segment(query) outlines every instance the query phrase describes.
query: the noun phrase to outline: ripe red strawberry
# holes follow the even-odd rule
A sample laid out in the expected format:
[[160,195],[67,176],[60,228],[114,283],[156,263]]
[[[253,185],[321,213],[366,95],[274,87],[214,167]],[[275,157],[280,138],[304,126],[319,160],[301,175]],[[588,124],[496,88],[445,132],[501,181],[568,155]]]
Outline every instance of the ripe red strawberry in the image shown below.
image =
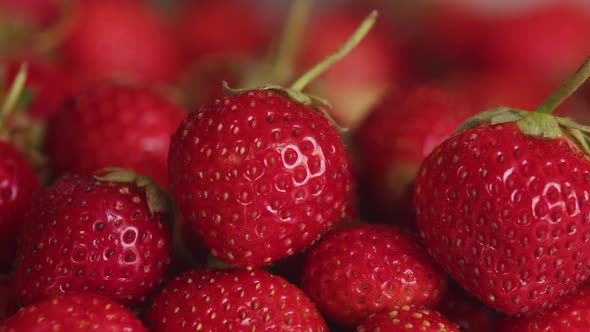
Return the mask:
[[437,145],[445,139],[465,120],[474,113],[466,101],[444,90],[430,86],[414,86],[391,95],[382,102],[380,106],[373,110],[353,133],[354,143],[360,154],[360,175],[364,193],[370,205],[376,205],[377,209],[371,206],[370,211],[378,210],[394,223],[413,225],[415,220],[412,204],[413,180],[422,160]]
[[447,282],[445,275],[434,263],[420,243],[419,237],[403,230],[389,225],[373,225],[359,224],[331,231],[324,236],[309,252],[301,280],[302,288],[327,318],[344,325],[355,326],[363,322],[369,314],[404,305],[431,307],[436,305],[446,290]]
[[99,1],[83,1],[78,3],[60,50],[63,54],[64,60],[74,75],[78,76],[84,81],[90,81],[116,79],[144,83],[169,83],[176,80],[182,68],[182,58],[172,33],[153,9],[145,1],[127,0],[103,0]]
[[590,12],[585,8],[572,2],[557,2],[547,6],[538,6],[534,9],[523,11],[518,11],[514,14],[497,20],[481,47],[482,52],[491,70],[515,70],[522,73],[526,76],[534,75],[535,79],[553,82],[561,79],[578,66],[590,52],[590,45],[586,42],[590,37]]
[[571,294],[564,298],[553,308],[547,311],[539,313],[535,315],[518,318],[507,318],[500,322],[496,330],[498,332],[535,332],[539,331],[548,332],[582,332],[590,330],[590,284],[587,283]]
[[94,294],[82,293],[74,293],[53,297],[37,304],[22,308],[13,316],[6,320],[0,328],[0,332],[33,332],[56,331],[81,332],[87,331],[106,332],[118,331],[133,332],[147,332],[147,330],[137,318],[126,308],[106,298]]
[[17,235],[21,227],[24,216],[30,206],[33,194],[40,190],[40,184],[28,161],[24,157],[13,145],[0,139],[0,271],[8,271],[12,266],[15,257],[17,245]]
[[43,192],[39,199],[35,200],[26,218],[19,244],[15,276],[15,288],[22,303],[27,305],[55,295],[72,291],[87,291],[107,296],[119,302],[132,305],[142,302],[161,282],[169,261],[170,242],[166,219],[166,203],[155,185],[148,180],[128,172],[119,171],[88,177],[70,175],[60,178]]
[[167,159],[170,136],[178,126],[185,114],[182,109],[146,88],[115,85],[105,85],[91,88],[66,101],[65,105],[52,118],[48,124],[46,143],[51,166],[56,174],[70,173],[89,174],[105,167],[120,167],[132,170],[152,178],[163,187],[167,187]]
[[462,289],[453,285],[453,287],[449,287],[449,289],[436,308],[439,311],[452,322],[459,326],[462,332],[489,332],[493,330],[491,329],[493,316],[489,308],[467,296]]
[[324,321],[313,304],[302,291],[281,278],[264,271],[197,269],[182,274],[166,285],[159,295],[155,297],[151,306],[146,314],[146,323],[152,332],[171,331],[245,331],[290,332],[297,331],[328,331]]
[[[396,34],[385,26],[381,26],[372,30],[357,47],[343,59],[328,70],[311,86],[310,90],[329,100],[334,107],[333,113],[335,118],[345,127],[354,128],[368,113],[391,87],[399,84],[399,80],[403,76],[402,53],[399,48]],[[319,16],[308,27],[307,34],[314,37],[305,39],[301,56],[301,67],[308,68],[322,59],[335,49],[347,38],[357,25],[359,20],[356,14],[340,11],[330,11]]]
[[[31,60],[27,59],[27,75],[26,88],[27,92],[31,94],[28,98],[32,98],[27,106],[27,114],[36,119],[45,120],[49,118],[53,113],[59,109],[66,98],[75,93],[78,89],[77,84],[73,80],[64,70],[53,64],[37,60]],[[23,61],[18,59],[7,62],[6,73],[7,82],[12,82],[18,72]]]
[[534,313],[551,306],[562,296],[572,291],[590,275],[590,231],[584,230],[590,218],[590,190],[589,155],[590,127],[579,125],[569,119],[550,115],[553,110],[579,87],[590,75],[590,57],[575,74],[533,112],[504,107],[482,113],[466,121],[457,134],[441,144],[424,160],[416,180],[414,201],[416,206],[417,222],[429,251],[462,287],[492,308],[510,315]]
[[12,285],[12,280],[9,276],[5,275],[0,275],[0,324],[7,318],[11,316],[16,313],[19,307],[16,294]]
[[429,309],[423,309],[413,308],[409,306],[403,306],[393,310],[384,310],[379,313],[371,315],[364,323],[357,328],[357,332],[373,332],[377,331],[398,332],[459,332],[458,327],[447,319],[437,311]]
[[307,247],[319,236],[346,219],[347,206],[352,203],[353,186],[349,160],[339,134],[321,113],[270,91],[254,90],[228,97],[192,113],[181,125],[172,139],[169,156],[169,168],[170,184],[180,210],[184,216],[198,231],[214,256],[229,264],[242,267],[255,267],[264,266]]
[[210,61],[216,57],[250,57],[259,55],[267,44],[269,37],[263,24],[261,17],[257,17],[251,3],[233,0],[207,0],[196,2],[188,2],[183,9],[178,27],[178,32],[182,39],[183,44],[191,60],[197,62]]

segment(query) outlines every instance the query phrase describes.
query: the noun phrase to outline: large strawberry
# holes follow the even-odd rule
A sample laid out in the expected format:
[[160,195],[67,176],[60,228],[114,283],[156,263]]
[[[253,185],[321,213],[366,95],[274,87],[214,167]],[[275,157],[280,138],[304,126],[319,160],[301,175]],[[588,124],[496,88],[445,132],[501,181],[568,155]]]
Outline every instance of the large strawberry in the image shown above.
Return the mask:
[[376,18],[376,11],[360,27],[347,43],[332,56],[306,73],[288,88],[269,86],[253,90],[228,91],[232,94],[190,114],[172,137],[169,155],[169,176],[171,189],[181,212],[199,233],[215,257],[233,266],[253,268],[263,266],[290,255],[310,245],[320,236],[331,228],[347,219],[352,206],[354,189],[350,163],[339,132],[320,111],[326,102],[300,92],[306,85],[357,44],[372,26]]
[[387,225],[365,225],[361,224],[346,227],[329,232],[309,252],[304,269],[301,283],[303,289],[326,317],[336,322],[350,326],[355,326],[363,322],[369,314],[404,305],[427,307],[435,306],[446,290],[447,284],[446,275],[435,265],[425,248],[421,246],[419,237],[403,230]]
[[34,332],[57,331],[80,332],[90,331],[103,332],[148,332],[139,319],[128,309],[107,298],[93,294],[83,293],[73,293],[53,297],[37,304],[24,307],[6,321],[0,328],[0,332]]
[[39,181],[30,164],[23,153],[11,142],[13,138],[13,126],[9,123],[12,118],[10,114],[13,110],[18,95],[26,80],[26,71],[21,70],[8,92],[0,104],[0,271],[8,271],[12,266],[17,246],[16,237],[22,224],[24,216],[30,205],[34,193],[40,189]]
[[323,319],[313,304],[301,290],[279,277],[260,270],[230,270],[196,269],[182,274],[166,285],[160,294],[156,296],[146,315],[146,321],[152,332],[175,331],[181,332],[196,331],[210,332],[219,331],[254,331],[277,332],[328,332],[327,328]]
[[89,174],[97,170],[108,167],[118,167],[130,169],[152,178],[161,186],[167,187],[167,159],[170,136],[178,126],[185,114],[181,108],[146,88],[108,84],[87,89],[66,101],[65,105],[51,118],[48,124],[46,141],[48,157],[54,172],[58,174],[68,173]]
[[170,242],[166,219],[167,203],[160,190],[148,179],[127,171],[116,170],[103,172],[96,176],[83,177],[75,175],[64,176],[47,188],[33,204],[26,218],[19,245],[15,272],[15,287],[22,303],[30,304],[55,295],[73,291],[87,291],[107,296],[126,304],[135,304],[144,300],[161,282],[169,261]]
[[415,201],[418,225],[426,244],[435,258],[460,285],[492,308],[510,315],[535,312],[552,305],[563,295],[571,291],[590,275],[590,230],[587,223],[590,219],[590,181],[587,134],[590,130],[569,120],[548,114],[590,74],[590,60],[578,73],[534,112],[505,108],[485,112],[466,122],[459,132],[441,144],[424,160],[416,180]]
[[459,332],[459,328],[442,315],[438,311],[427,309],[420,309],[407,306],[403,306],[392,310],[386,310],[372,315],[361,325],[357,329],[358,332],[374,332],[378,331],[397,332]]
[[552,309],[530,316],[518,318],[507,318],[500,322],[495,331],[500,332],[577,332],[590,331],[590,284],[586,283],[573,293],[564,298]]
[[365,199],[372,207],[371,211],[378,210],[380,215],[386,215],[393,223],[414,225],[414,210],[412,206],[413,180],[422,160],[437,145],[445,139],[465,120],[473,113],[465,100],[437,87],[419,85],[399,91],[391,95],[382,101],[381,105],[372,111],[353,133],[354,143],[360,154],[360,177]]
[[63,53],[64,61],[75,76],[79,77],[84,81],[90,81],[114,79],[142,83],[166,83],[173,82],[177,79],[182,68],[182,58],[173,34],[147,2],[132,0],[79,1],[71,16],[66,33],[59,49]]

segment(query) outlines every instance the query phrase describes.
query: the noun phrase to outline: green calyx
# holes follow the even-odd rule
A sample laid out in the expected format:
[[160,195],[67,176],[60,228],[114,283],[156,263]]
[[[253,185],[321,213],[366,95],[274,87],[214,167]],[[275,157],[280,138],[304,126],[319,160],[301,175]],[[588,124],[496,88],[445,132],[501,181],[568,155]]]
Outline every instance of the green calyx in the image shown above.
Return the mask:
[[170,201],[168,196],[163,189],[162,189],[149,177],[140,175],[132,171],[119,168],[108,168],[100,171],[94,177],[99,180],[102,181],[133,184],[145,191],[146,199],[150,213],[168,213],[170,210]]
[[590,76],[590,56],[576,72],[573,76],[564,83],[533,112],[507,107],[501,107],[483,112],[470,118],[463,123],[455,132],[459,132],[469,128],[484,124],[496,125],[506,123],[516,123],[522,133],[543,139],[548,139],[565,138],[579,146],[587,155],[590,155],[590,126],[581,125],[568,118],[550,115],[559,105],[576,91]]
[[10,116],[15,110],[20,97],[23,93],[25,86],[27,78],[27,67],[26,63],[22,63],[20,67],[18,72],[13,81],[10,87],[8,87],[6,94],[2,96],[2,100],[0,104],[0,134],[4,133],[7,128],[7,123]]
[[[337,123],[330,115],[328,110],[331,109],[330,103],[325,99],[302,92],[306,86],[322,74],[334,64],[345,56],[360,43],[375,24],[378,14],[377,10],[373,10],[365,19],[347,41],[339,47],[336,51],[325,58],[298,78],[287,88],[276,85],[266,85],[258,88],[255,90],[265,90],[285,97],[297,103],[305,105],[314,109],[320,112],[342,133],[348,129],[340,127]],[[240,89],[230,89],[224,81],[225,94],[234,95],[254,90],[250,88]]]

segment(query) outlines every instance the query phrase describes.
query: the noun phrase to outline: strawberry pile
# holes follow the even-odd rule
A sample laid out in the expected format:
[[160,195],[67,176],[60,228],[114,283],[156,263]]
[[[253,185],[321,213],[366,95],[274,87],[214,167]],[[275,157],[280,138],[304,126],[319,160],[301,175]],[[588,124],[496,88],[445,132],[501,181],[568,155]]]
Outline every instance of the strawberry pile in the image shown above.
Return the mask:
[[142,331],[395,332],[402,331],[451,332],[590,331],[590,163],[589,88],[583,86],[590,73],[590,9],[563,2],[519,8],[495,8],[464,2],[405,4],[387,1],[333,3],[293,0],[288,8],[260,1],[0,0],[0,332],[103,331]]

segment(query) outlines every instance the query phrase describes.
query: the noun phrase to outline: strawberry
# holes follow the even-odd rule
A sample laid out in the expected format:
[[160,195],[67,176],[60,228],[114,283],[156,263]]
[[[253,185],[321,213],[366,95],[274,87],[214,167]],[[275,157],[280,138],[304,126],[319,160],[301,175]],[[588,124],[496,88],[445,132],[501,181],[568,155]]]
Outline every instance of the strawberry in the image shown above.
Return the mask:
[[[39,60],[27,60],[27,68],[28,72],[26,84],[26,91],[31,94],[28,98],[32,98],[27,106],[27,114],[36,119],[46,120],[61,107],[65,99],[78,90],[77,83],[61,68],[53,64]],[[23,60],[15,59],[7,62],[6,71],[7,82],[12,82],[16,76]]]
[[489,309],[480,303],[467,296],[464,291],[455,285],[452,285],[446,293],[436,308],[441,313],[447,318],[459,326],[462,332],[492,332],[491,325],[493,316]]
[[[395,223],[414,225],[414,210],[412,206],[413,180],[422,160],[437,145],[445,139],[466,119],[473,113],[465,100],[439,88],[423,85],[419,85],[396,92],[384,100],[381,105],[372,111],[353,133],[354,143],[360,154],[360,171],[361,183],[370,203],[377,206],[382,213]],[[424,126],[425,121],[430,126]]]
[[306,106],[298,104],[285,97],[269,91],[256,90],[227,97],[208,107],[204,107],[193,113],[183,122],[172,138],[169,155],[169,172],[171,189],[184,216],[197,230],[214,255],[226,263],[243,267],[257,267],[269,264],[308,246],[320,235],[345,220],[345,213],[353,188],[350,164],[338,132],[321,114]]
[[158,188],[148,179],[126,171],[108,171],[95,176],[82,177],[77,175],[68,175],[60,178],[45,190],[33,204],[26,218],[19,245],[15,275],[15,288],[22,303],[27,305],[55,295],[75,291],[87,291],[110,297],[119,302],[130,305],[142,302],[161,282],[169,261],[170,242],[166,220],[166,202]]
[[436,310],[413,308],[409,306],[404,306],[391,310],[386,310],[372,315],[361,325],[357,329],[358,332],[373,332],[377,331],[398,332],[459,332],[458,327],[447,319]]
[[429,307],[436,305],[446,290],[447,282],[445,275],[434,263],[422,245],[418,236],[388,225],[373,225],[359,224],[331,231],[323,237],[321,241],[310,250],[303,272],[301,283],[303,289],[326,317],[342,325],[355,326],[363,322],[369,314],[407,304],[411,305]]
[[590,330],[590,284],[586,283],[573,293],[564,298],[553,308],[547,311],[539,313],[535,315],[518,318],[508,318],[501,321],[497,327],[496,332],[534,332],[538,331],[557,332],[581,332]]
[[118,79],[126,81],[146,83],[170,83],[176,80],[182,68],[182,58],[172,33],[155,11],[145,1],[127,0],[102,0],[100,1],[82,1],[77,3],[59,50],[63,53],[64,61],[76,76],[87,82],[93,82],[99,80]]
[[[403,64],[402,53],[398,45],[398,37],[385,26],[378,26],[364,39],[362,43],[341,61],[330,68],[310,87],[311,91],[330,100],[334,107],[333,112],[334,117],[345,127],[354,128],[368,113],[391,87],[397,85],[403,74]],[[321,14],[310,24],[306,33],[314,38],[305,39],[302,51],[301,67],[307,68],[322,59],[346,39],[356,26],[358,21],[358,15],[343,11],[330,11]]]
[[520,11],[497,20],[481,47],[482,53],[485,57],[486,65],[491,71],[498,70],[515,70],[522,73],[526,76],[534,75],[537,80],[544,80],[553,83],[565,76],[577,66],[590,52],[590,45],[586,42],[590,37],[590,12],[585,8],[572,2],[557,2],[551,5],[537,6],[534,10]]
[[54,331],[82,332],[86,331],[107,332],[117,331],[134,332],[147,332],[147,330],[130,310],[106,298],[94,294],[82,293],[73,293],[53,297],[42,302],[22,308],[13,316],[6,320],[0,328],[0,332],[31,332]]
[[466,290],[493,309],[510,315],[531,314],[554,304],[560,297],[574,289],[590,275],[590,232],[586,230],[590,214],[589,198],[590,184],[587,133],[590,129],[574,123],[570,120],[548,114],[578,87],[590,72],[590,61],[587,61],[577,74],[552,95],[534,112],[503,107],[483,113],[467,121],[456,134],[445,141],[426,157],[418,173],[414,198],[418,225],[427,246],[437,262]]
[[15,255],[17,246],[16,237],[20,229],[23,218],[31,203],[33,194],[40,189],[40,184],[28,161],[24,157],[13,145],[5,141],[0,140],[0,270],[4,271],[8,271],[12,265]]
[[169,152],[169,179],[172,193],[184,218],[191,223],[211,251],[212,256],[229,265],[251,269],[267,265],[304,249],[332,227],[345,221],[354,211],[354,186],[350,162],[340,135],[328,114],[329,104],[323,99],[305,94],[301,90],[358,44],[374,25],[377,15],[375,10],[363,22],[347,42],[323,62],[319,63],[286,88],[271,85],[252,90],[247,89],[227,90],[228,96],[190,114],[173,135]]
[[250,331],[288,332],[299,331],[328,331],[324,321],[315,307],[303,292],[283,279],[262,270],[231,270],[195,269],[182,274],[167,284],[161,292],[154,299],[146,314],[146,323],[152,332],[169,331]]
[[49,121],[47,130],[46,147],[52,168],[58,174],[69,173],[88,174],[106,167],[123,167],[151,177],[162,187],[167,187],[167,159],[170,137],[184,117],[183,110],[166,99],[145,88],[107,84],[87,89],[69,100]]
[[[216,57],[250,57],[259,55],[269,41],[269,36],[261,20],[252,9],[252,4],[237,0],[207,0],[196,2],[189,2],[181,8],[182,13],[177,28],[187,53],[194,62],[210,61]],[[246,11],[250,15],[245,15]]]
[[12,280],[9,276],[5,275],[0,275],[0,324],[7,318],[11,316],[16,313],[19,307],[16,294],[12,285]]

